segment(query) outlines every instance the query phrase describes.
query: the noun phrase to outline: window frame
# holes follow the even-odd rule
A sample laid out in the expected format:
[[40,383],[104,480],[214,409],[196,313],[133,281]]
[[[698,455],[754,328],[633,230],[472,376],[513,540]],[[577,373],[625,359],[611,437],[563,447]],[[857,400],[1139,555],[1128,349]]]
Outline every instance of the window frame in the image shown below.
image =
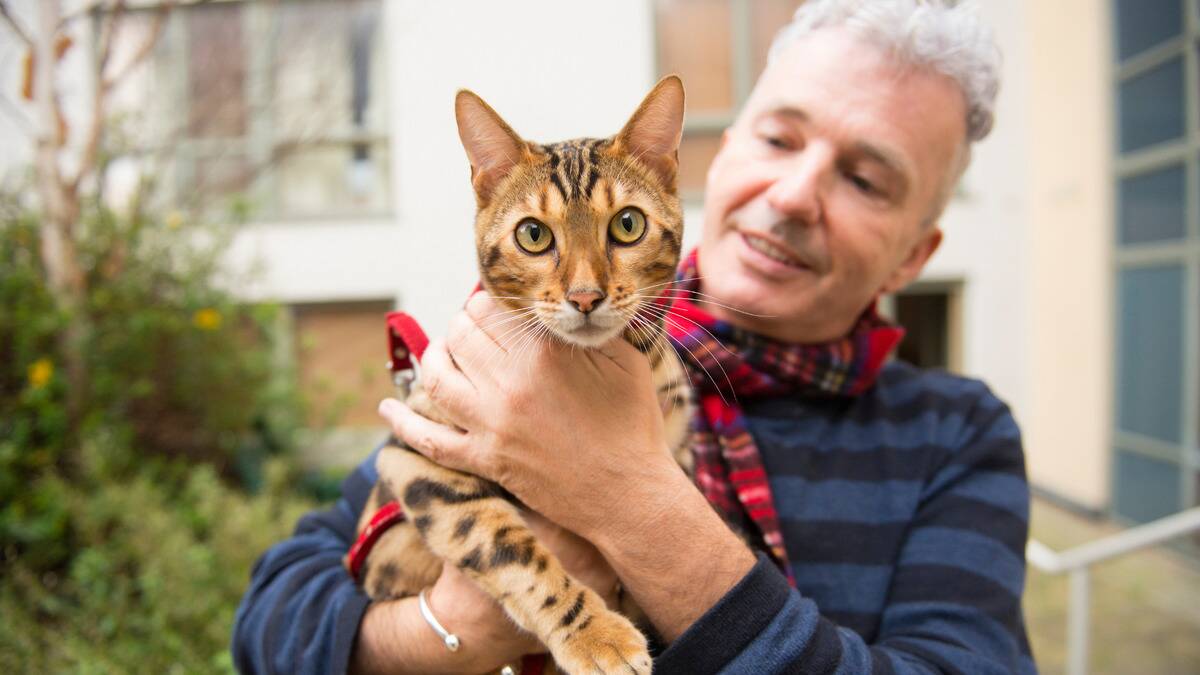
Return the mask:
[[[261,169],[252,175],[244,192],[214,192],[214,197],[225,198],[241,194],[255,204],[247,219],[253,223],[317,224],[337,220],[372,221],[393,219],[396,213],[394,175],[395,167],[389,77],[372,78],[384,85],[372,93],[382,109],[380,129],[357,132],[326,132],[298,143],[297,139],[276,133],[270,117],[273,88],[271,80],[271,53],[275,46],[271,39],[251,39],[246,46],[246,73],[243,93],[248,113],[244,135],[234,138],[195,138],[185,130],[176,138],[164,139],[170,146],[167,190],[173,201],[195,187],[198,163],[207,157],[244,157],[249,170]],[[383,194],[382,207],[357,209],[330,209],[306,213],[290,212],[283,207],[278,175],[282,164],[280,150],[292,146],[300,148],[343,147],[348,150],[362,143],[383,154],[379,165]],[[168,100],[161,111],[175,120],[191,113],[188,69],[190,54],[187,19],[188,12],[203,8],[191,3],[173,6],[150,60],[149,77],[155,91],[164,93]],[[242,5],[242,28],[244,36],[266,36],[277,4],[252,0],[209,0],[205,5]],[[153,12],[163,4],[158,0],[132,1],[127,11],[131,14]],[[386,45],[378,67],[388,70],[391,66]],[[327,2],[335,0],[281,0],[293,4]],[[387,0],[371,0],[377,3],[381,18],[386,12]],[[384,22],[380,23],[376,40],[383,40]],[[155,153],[169,148],[152,147],[142,149]]]
[[[1195,0],[1182,0],[1184,21],[1180,34],[1121,61],[1118,47],[1117,0],[1107,3],[1111,20],[1109,70],[1111,86],[1110,110],[1114,121],[1110,137],[1111,175],[1111,222],[1108,232],[1112,248],[1110,301],[1113,391],[1110,427],[1109,512],[1118,519],[1129,520],[1116,510],[1121,478],[1118,471],[1121,452],[1176,466],[1179,470],[1180,510],[1200,504],[1200,90],[1200,4]],[[1182,345],[1182,387],[1180,443],[1176,444],[1120,429],[1120,417],[1123,404],[1121,386],[1122,321],[1121,284],[1123,272],[1178,264],[1183,269]],[[1183,137],[1127,152],[1121,151],[1121,84],[1182,56],[1183,63],[1184,129]],[[1121,181],[1183,164],[1185,177],[1184,206],[1185,223],[1181,239],[1134,243],[1122,243]]]

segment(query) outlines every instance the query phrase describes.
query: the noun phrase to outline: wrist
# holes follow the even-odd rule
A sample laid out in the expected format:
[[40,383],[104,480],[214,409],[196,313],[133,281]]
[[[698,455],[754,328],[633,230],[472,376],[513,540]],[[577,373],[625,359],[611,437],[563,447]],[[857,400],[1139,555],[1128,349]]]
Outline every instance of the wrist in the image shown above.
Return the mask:
[[658,632],[668,643],[676,638],[735,586],[753,567],[756,561],[754,554],[737,535],[733,533],[684,473],[677,468],[673,473],[658,475],[656,488],[631,497],[615,510],[609,525],[590,538],[615,570],[627,590],[647,613]]

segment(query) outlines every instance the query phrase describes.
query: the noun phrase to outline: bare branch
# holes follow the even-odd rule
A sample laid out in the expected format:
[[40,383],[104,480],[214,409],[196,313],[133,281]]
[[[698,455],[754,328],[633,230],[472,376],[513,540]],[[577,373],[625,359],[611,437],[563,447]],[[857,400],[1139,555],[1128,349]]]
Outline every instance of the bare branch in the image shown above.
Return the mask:
[[102,25],[99,43],[98,55],[97,78],[98,83],[103,81],[103,74],[106,70],[112,54],[112,49],[120,18],[124,11],[126,4],[125,0],[114,0],[112,6],[106,11]]
[[105,0],[92,0],[89,2],[83,3],[73,11],[63,16],[59,21],[58,26],[58,30],[62,31],[71,23],[76,20],[84,17],[103,7]]
[[105,26],[102,32],[100,54],[95,76],[96,82],[93,95],[91,124],[83,148],[78,170],[70,185],[72,190],[77,192],[84,177],[93,170],[99,151],[100,141],[105,121],[107,95],[151,53],[161,36],[167,15],[174,2],[164,2],[160,4],[149,35],[116,75],[110,76],[105,75],[112,52],[112,42],[119,28],[125,5],[125,0],[115,0],[113,7],[106,17]]
[[117,73],[109,77],[103,78],[101,84],[106,91],[110,90],[115,87],[149,56],[161,37],[169,10],[174,3],[170,2],[163,2],[158,9],[149,34],[143,42]]
[[0,0],[0,17],[2,17],[16,35],[27,47],[32,49],[34,45],[33,39],[30,34],[20,23],[10,11],[6,0]]

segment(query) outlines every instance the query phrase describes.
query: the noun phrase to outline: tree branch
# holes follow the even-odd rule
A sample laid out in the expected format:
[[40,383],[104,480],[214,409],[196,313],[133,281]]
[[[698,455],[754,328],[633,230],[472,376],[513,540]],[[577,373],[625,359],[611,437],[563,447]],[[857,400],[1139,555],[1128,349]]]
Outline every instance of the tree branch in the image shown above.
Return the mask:
[[115,87],[149,56],[158,42],[164,29],[168,13],[174,2],[163,2],[158,9],[149,34],[143,42],[118,72],[110,77],[102,78],[102,84],[106,91],[110,90]]
[[0,0],[0,15],[26,47],[32,49],[34,48],[34,42],[30,34],[11,13],[6,0]]
[[112,54],[112,48],[120,17],[123,13],[126,5],[125,0],[114,0],[113,5],[106,11],[102,25],[98,51],[97,84],[103,81],[103,74],[106,70]]
[[58,30],[62,31],[71,23],[77,19],[82,18],[103,7],[105,0],[92,0],[89,2],[83,3],[73,11],[62,16],[58,23]]

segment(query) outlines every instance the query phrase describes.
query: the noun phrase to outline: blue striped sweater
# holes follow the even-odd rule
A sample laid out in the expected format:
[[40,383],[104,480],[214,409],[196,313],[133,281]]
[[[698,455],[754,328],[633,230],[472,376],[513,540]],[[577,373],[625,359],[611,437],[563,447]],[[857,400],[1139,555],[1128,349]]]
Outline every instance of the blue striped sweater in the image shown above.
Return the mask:
[[[1029,501],[1020,436],[1009,410],[980,382],[892,362],[871,390],[853,399],[742,401],[750,431],[763,456],[797,585],[791,590],[784,576],[763,557],[745,578],[686,632],[656,657],[655,673],[1035,673],[1021,612]],[[293,537],[271,548],[257,563],[236,618],[232,648],[235,662],[242,672],[324,673],[345,671],[366,600],[339,563],[354,538],[356,521],[375,477],[373,455],[344,482],[342,497],[331,509],[302,518]]]

